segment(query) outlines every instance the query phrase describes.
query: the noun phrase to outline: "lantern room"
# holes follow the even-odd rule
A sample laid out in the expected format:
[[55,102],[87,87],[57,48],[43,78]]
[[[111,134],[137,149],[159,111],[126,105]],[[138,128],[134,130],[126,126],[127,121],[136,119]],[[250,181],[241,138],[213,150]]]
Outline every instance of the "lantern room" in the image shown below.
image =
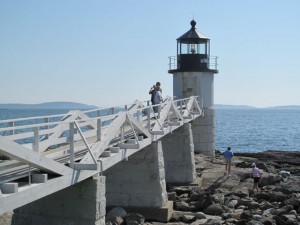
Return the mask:
[[[170,73],[172,70],[181,71],[204,71],[211,70],[210,67],[211,64],[210,59],[210,39],[208,38],[196,29],[196,23],[193,19],[190,23],[192,28],[188,31],[177,39],[177,58],[173,58],[173,67],[170,66]],[[170,65],[172,63],[171,61],[172,59],[170,58]],[[213,70],[217,70],[214,67]]]

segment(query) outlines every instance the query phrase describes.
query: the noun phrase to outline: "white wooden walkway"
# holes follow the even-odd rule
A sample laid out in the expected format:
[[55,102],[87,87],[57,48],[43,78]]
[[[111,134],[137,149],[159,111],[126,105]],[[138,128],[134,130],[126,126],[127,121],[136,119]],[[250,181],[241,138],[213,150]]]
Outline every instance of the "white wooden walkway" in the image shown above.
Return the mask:
[[0,214],[7,212],[82,181],[103,171],[123,160],[127,160],[129,156],[140,150],[186,123],[204,114],[196,97],[185,98],[175,101],[168,97],[158,108],[158,113],[154,113],[153,106],[144,106],[143,102],[137,101],[130,105],[105,109],[98,109],[87,111],[71,111],[66,114],[43,117],[34,117],[0,121],[0,155],[8,157],[8,160],[0,160]]

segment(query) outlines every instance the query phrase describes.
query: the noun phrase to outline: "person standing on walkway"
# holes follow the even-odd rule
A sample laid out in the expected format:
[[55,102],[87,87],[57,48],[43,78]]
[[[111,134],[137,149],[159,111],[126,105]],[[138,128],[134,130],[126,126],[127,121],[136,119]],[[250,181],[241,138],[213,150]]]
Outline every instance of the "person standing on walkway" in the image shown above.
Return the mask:
[[260,180],[261,176],[261,173],[259,169],[254,162],[253,162],[251,166],[252,168],[251,172],[251,176],[254,180],[253,187],[253,191],[257,190],[258,191],[259,191],[258,184]]
[[225,175],[226,173],[229,177],[230,176],[231,168],[231,162],[234,155],[232,151],[231,152],[231,147],[227,147],[227,149],[224,153],[225,165]]
[[[161,104],[163,99],[162,100],[162,95],[160,90],[161,90],[159,86],[156,86],[155,89],[154,101],[154,105]],[[155,113],[159,112],[158,111],[158,106],[156,106],[153,108]]]
[[161,92],[159,93],[162,94],[162,90],[160,86],[161,86],[161,83],[160,82],[156,82],[156,84],[151,87],[149,91],[149,93],[151,96],[151,101],[152,105],[155,105],[155,101],[154,100],[157,90]]

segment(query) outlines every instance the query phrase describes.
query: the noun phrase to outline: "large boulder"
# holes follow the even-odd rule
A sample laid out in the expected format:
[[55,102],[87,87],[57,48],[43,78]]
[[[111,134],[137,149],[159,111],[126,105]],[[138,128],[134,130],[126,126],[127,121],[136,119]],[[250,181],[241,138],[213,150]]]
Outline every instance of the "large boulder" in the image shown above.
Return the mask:
[[213,204],[212,198],[210,194],[203,194],[200,199],[196,202],[193,203],[194,208],[198,211],[201,211],[209,206],[209,205]]
[[219,204],[213,204],[204,209],[204,213],[210,215],[222,215],[224,211],[221,205]]
[[174,203],[174,207],[176,210],[183,211],[191,211],[191,208],[188,203],[187,203],[183,201],[179,201],[181,202],[176,202]]
[[105,216],[105,220],[106,222],[110,221],[112,222],[121,221],[121,219],[123,219],[127,216],[127,212],[121,207],[115,207],[109,211]]

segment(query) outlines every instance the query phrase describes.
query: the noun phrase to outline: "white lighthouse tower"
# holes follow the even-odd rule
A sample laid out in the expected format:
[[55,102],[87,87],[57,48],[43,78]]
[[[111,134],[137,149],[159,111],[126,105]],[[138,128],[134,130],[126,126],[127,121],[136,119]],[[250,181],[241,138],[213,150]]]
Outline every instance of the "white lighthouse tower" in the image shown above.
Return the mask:
[[214,157],[215,153],[215,120],[214,99],[214,74],[218,73],[217,66],[217,57],[210,57],[210,39],[201,33],[196,28],[196,23],[193,19],[190,23],[191,29],[177,39],[177,57],[169,57],[170,63],[169,73],[173,74],[173,94],[175,98],[183,98],[191,96],[198,96],[199,102],[204,111],[204,116],[197,119],[192,122],[193,139],[195,152]]

